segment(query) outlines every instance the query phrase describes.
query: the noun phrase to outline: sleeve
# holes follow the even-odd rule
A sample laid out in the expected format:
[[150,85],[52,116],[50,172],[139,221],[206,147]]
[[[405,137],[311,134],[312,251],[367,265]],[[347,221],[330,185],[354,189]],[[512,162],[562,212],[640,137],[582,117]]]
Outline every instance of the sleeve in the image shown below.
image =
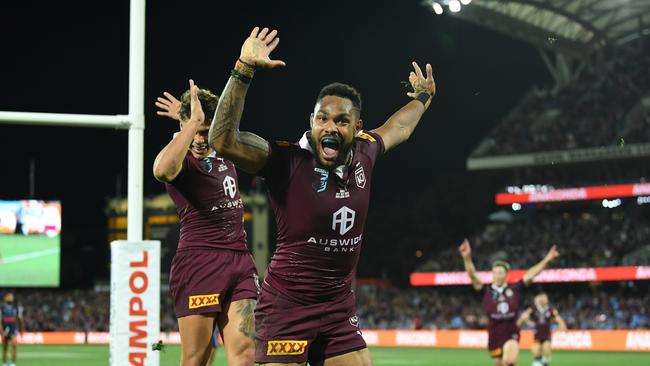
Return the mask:
[[369,131],[361,131],[357,134],[357,138],[365,142],[364,150],[368,155],[371,159],[374,166],[379,157],[383,155],[385,151],[385,146],[383,141],[381,137],[377,134],[373,132]]
[[189,160],[191,155],[188,152],[185,157],[183,161],[181,169],[177,176],[169,184],[176,185],[183,181],[185,176],[187,172],[191,167],[190,162]]
[[296,162],[295,146],[285,141],[275,141],[269,143],[269,156],[266,165],[256,174],[264,179],[269,187],[282,185],[288,183],[289,180]]

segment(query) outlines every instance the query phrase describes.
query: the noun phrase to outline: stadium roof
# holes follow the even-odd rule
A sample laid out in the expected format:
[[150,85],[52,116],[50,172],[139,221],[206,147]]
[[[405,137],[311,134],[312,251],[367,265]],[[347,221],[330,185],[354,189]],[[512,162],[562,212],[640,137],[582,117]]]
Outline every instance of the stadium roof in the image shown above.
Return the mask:
[[[451,12],[452,15],[520,39],[546,49],[573,56],[583,56],[598,48],[612,44],[623,44],[644,35],[650,34],[650,0],[474,0],[457,12]],[[434,0],[438,3],[447,4],[453,1],[445,0]]]

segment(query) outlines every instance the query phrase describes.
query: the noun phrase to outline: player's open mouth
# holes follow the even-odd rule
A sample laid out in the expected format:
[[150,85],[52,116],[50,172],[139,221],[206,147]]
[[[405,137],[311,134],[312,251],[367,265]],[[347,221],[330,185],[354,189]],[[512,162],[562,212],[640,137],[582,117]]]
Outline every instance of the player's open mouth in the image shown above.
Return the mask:
[[325,137],[321,139],[321,146],[324,158],[327,160],[333,160],[337,158],[339,151],[340,147],[340,143],[337,138],[331,137]]
[[207,144],[192,144],[192,150],[193,150],[197,153],[201,154],[207,151]]

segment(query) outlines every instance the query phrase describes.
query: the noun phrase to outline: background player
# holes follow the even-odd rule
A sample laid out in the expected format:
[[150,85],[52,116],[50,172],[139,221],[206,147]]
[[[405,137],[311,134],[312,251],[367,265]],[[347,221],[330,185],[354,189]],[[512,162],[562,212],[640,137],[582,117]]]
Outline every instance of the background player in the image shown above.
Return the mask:
[[521,315],[517,323],[519,327],[520,325],[526,323],[534,329],[534,342],[531,350],[534,360],[531,366],[549,366],[551,358],[551,350],[552,346],[551,337],[551,324],[554,320],[558,325],[560,331],[566,331],[567,327],[565,322],[562,318],[557,310],[549,305],[549,300],[547,294],[541,293],[534,297],[534,306],[525,310]]
[[181,129],[158,155],[154,163],[154,176],[165,184],[166,188],[177,208],[181,223],[181,232],[177,252],[173,259],[170,277],[170,290],[175,302],[175,312],[178,320],[181,337],[181,365],[206,366],[213,348],[215,322],[222,333],[229,365],[253,365],[254,350],[253,335],[253,311],[257,294],[257,276],[253,261],[248,251],[243,224],[243,205],[238,189],[236,169],[232,163],[217,156],[207,143],[208,126],[204,122],[203,110],[214,113],[219,98],[207,90],[200,90],[190,80],[190,90],[182,95],[179,115]]
[[465,269],[471,279],[473,288],[477,291],[483,291],[483,307],[489,319],[488,330],[488,349],[496,366],[507,366],[516,365],[519,351],[519,329],[517,325],[517,316],[519,311],[521,291],[522,287],[527,285],[553,260],[559,256],[556,246],[552,246],[546,256],[538,263],[529,269],[522,279],[513,284],[507,284],[507,277],[510,267],[508,263],[503,261],[498,261],[492,264],[493,283],[486,287],[477,274],[472,259],[472,253],[469,241],[466,238],[458,249],[463,259]]
[[351,286],[359,256],[369,201],[374,165],[380,155],[409,139],[436,91],[431,65],[426,65],[426,78],[415,62],[409,80],[414,91],[408,95],[413,98],[377,129],[361,133],[361,97],[355,89],[345,84],[335,83],[324,87],[318,95],[310,121],[310,127],[297,144],[282,142],[270,143],[257,135],[239,130],[246,93],[256,68],[271,68],[285,65],[282,61],[272,60],[268,57],[278,44],[277,32],[255,27],[243,45],[240,57],[222,94],[209,134],[211,146],[242,169],[265,178],[278,229],[277,246],[267,272],[256,312],[256,362],[265,364],[320,365],[372,365],[370,355],[359,329],[354,295]]
[[[0,330],[0,335],[2,339],[2,356],[3,366],[15,366],[17,357],[17,341],[18,329],[22,334],[23,330],[22,314],[21,316],[19,308],[15,305],[15,299],[13,293],[6,293],[4,296],[4,303],[0,307],[0,322],[2,327]],[[11,348],[11,362],[7,362],[9,348]]]

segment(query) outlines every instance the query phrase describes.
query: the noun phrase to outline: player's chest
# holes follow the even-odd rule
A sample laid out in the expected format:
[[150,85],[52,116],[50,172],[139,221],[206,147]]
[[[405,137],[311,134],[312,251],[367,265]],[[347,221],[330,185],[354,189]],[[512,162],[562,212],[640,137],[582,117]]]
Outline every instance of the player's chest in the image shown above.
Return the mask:
[[519,297],[518,293],[510,288],[507,288],[502,291],[499,291],[492,289],[486,294],[486,302],[493,307],[497,308],[503,304],[507,304],[513,306],[519,302]]
[[213,159],[207,159],[194,161],[188,181],[188,185],[192,188],[193,195],[201,196],[207,200],[221,198],[235,199],[238,195],[238,181],[236,169],[232,163],[218,158]]
[[372,165],[367,159],[359,159],[344,167],[334,170],[327,170],[311,162],[302,164],[292,180],[289,188],[296,201],[310,205],[314,208],[321,208],[325,211],[344,205],[354,209],[367,209],[369,203],[371,183]]

